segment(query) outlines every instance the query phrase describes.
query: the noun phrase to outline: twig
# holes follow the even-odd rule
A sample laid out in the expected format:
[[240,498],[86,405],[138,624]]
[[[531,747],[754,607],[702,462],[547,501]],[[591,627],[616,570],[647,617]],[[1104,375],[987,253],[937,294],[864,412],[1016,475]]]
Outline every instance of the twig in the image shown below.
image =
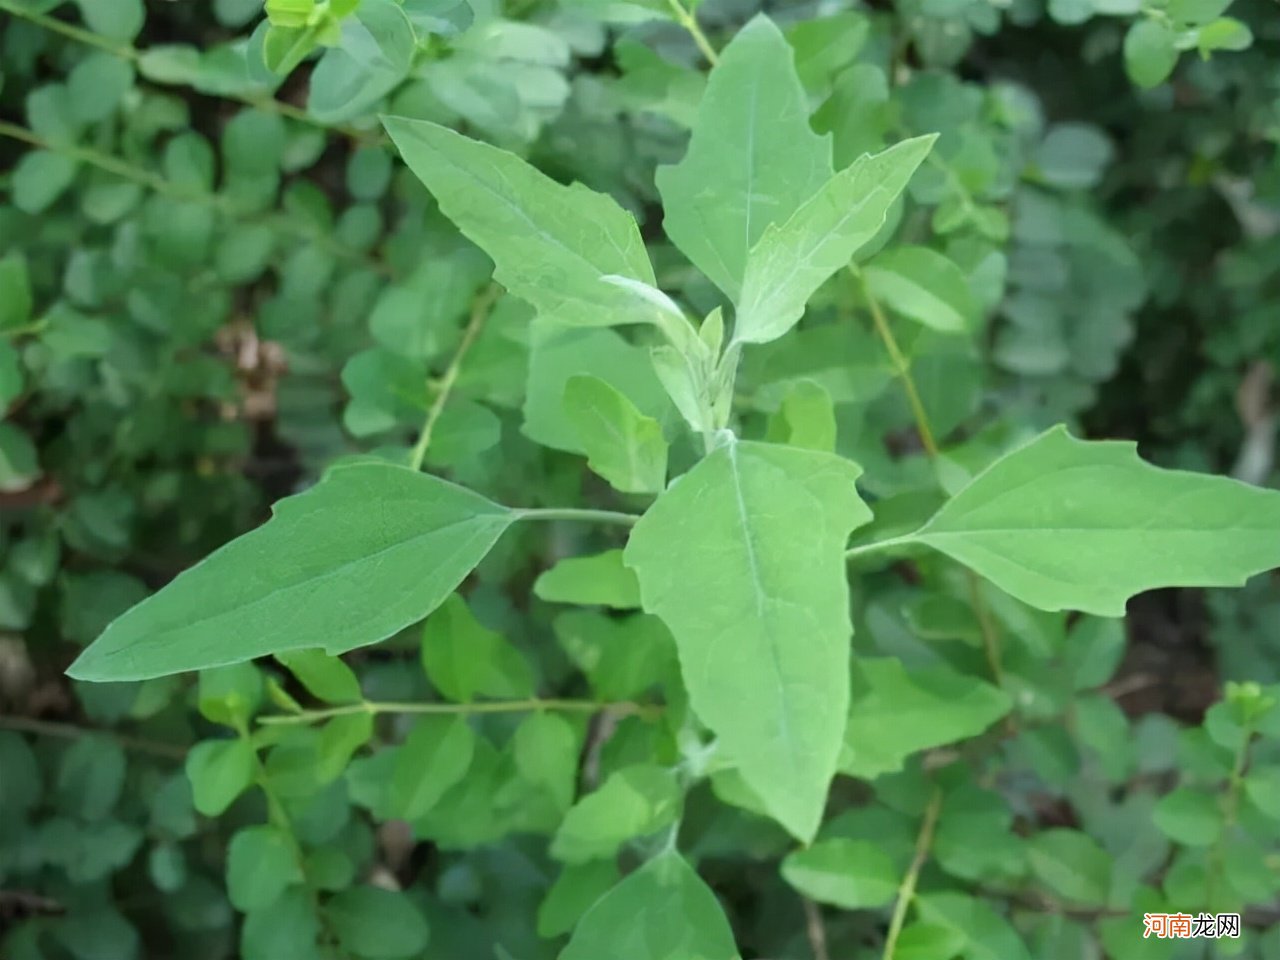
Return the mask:
[[0,136],[7,137],[50,152],[58,153],[141,185],[157,193],[179,200],[209,206],[245,223],[257,223],[317,244],[336,256],[356,262],[384,275],[390,275],[390,268],[385,264],[333,240],[329,235],[313,231],[294,219],[279,215],[253,215],[241,213],[223,195],[186,189],[151,171],[146,170],[112,155],[73,143],[53,143],[24,127],[0,120]]
[[[146,51],[101,35],[56,18],[12,4],[9,0],[0,0],[0,12],[6,13],[81,44],[98,49],[135,64],[144,58]],[[261,97],[224,92],[220,97],[237,101],[254,108],[277,114],[322,130],[338,133],[360,143],[370,144],[386,142],[385,137],[376,132],[368,133],[340,124],[330,125],[310,115],[307,111],[269,96]]]
[[893,960],[897,942],[905,922],[906,914],[914,895],[920,872],[929,854],[937,821],[941,810],[943,795],[941,790],[935,786],[918,835],[914,855],[900,885],[882,955],[882,960]]
[[463,360],[478,336],[491,309],[498,298],[501,289],[495,284],[490,284],[474,301],[469,320],[457,349],[439,382],[438,393],[431,406],[410,457],[409,465],[415,470],[421,469],[432,438],[433,431],[447,403],[460,371]]
[[688,32],[703,55],[713,67],[718,63],[718,55],[697,22],[696,18],[689,10],[685,8],[681,0],[668,0],[668,4],[676,21]]
[[188,748],[180,745],[163,743],[102,730],[57,722],[22,717],[0,716],[0,728],[37,735],[77,740],[86,737],[96,736],[111,739],[124,748],[176,760],[185,759]]
[[828,951],[826,933],[820,909],[813,901],[806,897],[801,898],[806,920],[806,931],[812,952],[815,960],[830,960],[830,955]]
[[662,712],[662,706],[657,704],[643,704],[630,701],[604,701],[530,698],[525,700],[452,703],[430,702],[379,702],[367,701],[322,709],[306,710],[296,714],[258,717],[258,722],[267,725],[312,724],[340,716],[363,714],[446,714],[465,715],[543,711],[577,712],[582,713],[610,712],[648,717],[653,717]]

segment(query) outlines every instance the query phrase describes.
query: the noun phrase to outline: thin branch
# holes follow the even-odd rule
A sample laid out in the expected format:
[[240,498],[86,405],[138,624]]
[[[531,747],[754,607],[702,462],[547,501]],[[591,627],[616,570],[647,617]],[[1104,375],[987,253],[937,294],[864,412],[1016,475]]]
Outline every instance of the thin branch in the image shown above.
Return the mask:
[[918,835],[914,855],[909,867],[900,884],[881,960],[893,960],[897,942],[905,922],[907,911],[913,899],[920,872],[928,857],[937,821],[941,810],[943,795],[941,790],[935,786]]
[[[15,5],[8,0],[0,0],[0,11],[26,21],[78,43],[98,49],[136,64],[144,58],[146,51],[101,35],[62,20]],[[270,97],[227,93],[220,98],[234,100],[254,108],[277,114],[322,130],[338,133],[358,142],[367,144],[385,142],[385,138],[377,132],[365,132],[340,124],[330,125],[310,115],[306,110]]]
[[718,63],[718,55],[697,22],[696,17],[689,10],[685,8],[681,0],[668,0],[668,4],[676,21],[688,32],[703,55],[713,67]]
[[334,241],[329,235],[313,231],[294,219],[279,215],[251,215],[240,213],[223,195],[186,189],[151,171],[146,170],[112,155],[72,143],[54,143],[21,126],[0,120],[0,136],[24,142],[34,147],[63,155],[139,184],[155,192],[177,200],[209,206],[245,223],[257,223],[317,244],[336,256],[359,263],[384,275],[390,275],[390,268],[385,264]]
[[462,362],[479,334],[490,312],[500,293],[500,288],[495,284],[490,284],[474,301],[469,320],[457,349],[439,383],[438,393],[429,410],[417,441],[411,453],[409,464],[414,471],[421,469],[432,438],[434,429],[447,403],[460,371]]
[[419,702],[381,702],[367,701],[322,709],[306,710],[296,714],[258,717],[258,722],[267,725],[309,725],[336,717],[361,714],[437,714],[470,715],[519,712],[553,711],[586,713],[607,712],[651,718],[661,713],[663,708],[657,704],[643,704],[630,701],[603,701],[531,698],[526,700],[469,702],[463,703]]
[[0,716],[0,728],[42,736],[48,736],[76,740],[88,737],[103,737],[114,741],[123,748],[175,760],[183,760],[189,751],[184,746],[153,741],[98,729],[81,727],[76,725],[21,717]]
[[[930,422],[911,372],[910,362],[901,349],[884,312],[861,271],[851,263],[848,269],[858,283],[868,306],[876,332],[884,345],[906,394],[921,444],[929,459],[936,462],[940,452]],[[964,566],[971,603],[980,626],[986,659],[993,678],[997,685],[1003,685],[999,632],[986,604],[981,581],[977,574]],[[873,545],[848,551],[847,557],[871,549]],[[1006,723],[1012,731],[1014,722],[1011,714]]]
[[815,960],[830,960],[830,955],[828,950],[826,933],[820,909],[813,901],[806,897],[801,898],[806,920],[806,934]]
[[879,302],[874,296],[862,273],[856,266],[851,264],[849,270],[858,282],[869,309],[875,328],[890,357],[898,377],[902,383],[908,399],[921,443],[929,459],[937,459],[939,451],[931,426],[911,372],[910,362],[902,352]]

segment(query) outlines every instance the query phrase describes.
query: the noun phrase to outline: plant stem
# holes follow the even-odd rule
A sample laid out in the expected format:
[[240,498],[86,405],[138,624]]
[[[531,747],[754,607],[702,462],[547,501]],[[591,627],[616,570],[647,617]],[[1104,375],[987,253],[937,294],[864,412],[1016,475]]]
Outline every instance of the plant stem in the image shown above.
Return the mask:
[[[6,0],[0,0],[0,11],[26,21],[71,40],[103,51],[136,64],[142,59],[146,52],[128,44],[119,42],[56,18],[17,6]],[[330,125],[313,117],[303,109],[268,96],[260,97],[225,92],[220,97],[237,101],[254,108],[274,113],[317,128],[338,133],[358,142],[384,142],[384,137],[376,132],[368,133],[342,125]]]
[[258,718],[260,723],[268,725],[312,724],[336,717],[366,713],[371,715],[386,714],[442,714],[469,715],[520,712],[552,711],[593,713],[605,711],[651,718],[662,711],[661,705],[639,703],[628,701],[603,701],[531,698],[517,701],[491,701],[460,703],[418,702],[376,702],[368,701],[280,716],[266,716]]
[[918,835],[913,858],[900,884],[882,955],[882,960],[893,960],[897,942],[905,922],[906,914],[914,895],[920,872],[928,856],[938,818],[941,810],[943,795],[941,790],[935,787]]
[[175,760],[186,758],[187,748],[176,744],[168,744],[91,728],[86,728],[75,725],[23,717],[5,717],[0,717],[0,728],[42,736],[49,736],[75,740],[92,736],[98,736],[110,739],[127,749]]
[[524,508],[516,511],[517,519],[538,520],[572,520],[608,523],[629,526],[634,526],[641,518],[637,515],[615,511],[584,508]]
[[1241,742],[1236,752],[1223,801],[1223,822],[1221,830],[1210,852],[1205,884],[1205,898],[1207,909],[1211,912],[1215,910],[1218,880],[1223,868],[1223,847],[1228,834],[1235,825],[1238,814],[1240,794],[1243,787],[1243,774],[1248,762],[1249,750],[1253,734],[1251,726],[1244,725]]
[[976,574],[966,566],[965,570],[971,603],[978,620],[983,642],[985,655],[994,680],[997,686],[1003,686],[1004,678],[1002,666],[1001,648],[998,630],[991,616],[983,595],[981,582]]
[[830,960],[830,955],[828,950],[826,933],[820,909],[813,901],[806,897],[801,897],[802,904],[806,920],[806,931],[812,953],[815,960]]
[[380,261],[372,259],[333,240],[329,235],[315,232],[289,217],[277,215],[246,215],[240,213],[223,197],[216,194],[185,189],[159,175],[109,154],[75,144],[50,142],[22,126],[0,121],[0,136],[24,142],[39,149],[61,154],[141,185],[157,193],[177,200],[209,206],[245,223],[257,223],[317,244],[337,256],[360,263],[384,275],[390,275],[390,268]]
[[914,542],[913,535],[903,535],[852,547],[847,550],[845,554],[846,560],[860,556],[872,554],[892,547],[897,545]]
[[848,269],[857,280],[868,306],[876,331],[888,353],[897,375],[904,387],[922,446],[930,459],[936,459],[939,451],[929,420],[911,373],[910,362],[902,352],[883,311],[860,270],[852,263]]
[[421,469],[432,438],[434,429],[447,403],[460,371],[463,360],[477,338],[492,307],[498,298],[500,289],[497,285],[491,283],[474,301],[469,320],[457,349],[439,382],[439,391],[431,406],[410,457],[410,467],[415,470]]
[[[870,289],[863,273],[852,263],[849,269],[858,282],[869,309],[875,329],[891,359],[897,375],[905,390],[922,447],[931,461],[937,461],[939,449],[927,414],[912,375],[909,361],[898,344],[884,311]],[[981,580],[970,568],[964,567],[972,606],[979,622],[986,657],[993,678],[997,685],[1002,685],[1003,679],[999,634],[983,597]],[[879,546],[874,544],[851,550],[846,556],[868,551]],[[1008,724],[1012,733],[1013,723],[1011,718]],[[890,540],[883,543],[888,544],[896,541]]]
[[718,62],[718,56],[714,48],[710,43],[698,24],[696,18],[683,4],[680,0],[668,0],[668,4],[675,19],[690,35],[707,61],[714,67]]

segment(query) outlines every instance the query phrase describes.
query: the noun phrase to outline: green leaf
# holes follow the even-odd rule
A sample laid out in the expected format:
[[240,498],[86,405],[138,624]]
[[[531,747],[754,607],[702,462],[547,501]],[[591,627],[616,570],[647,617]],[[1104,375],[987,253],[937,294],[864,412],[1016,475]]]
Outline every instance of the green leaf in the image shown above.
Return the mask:
[[95,123],[105,119],[115,112],[123,97],[133,85],[134,77],[133,67],[128,61],[112,54],[100,51],[91,54],[77,64],[68,77],[67,86],[74,115],[82,123]]
[[901,246],[886,251],[875,258],[864,269],[865,279],[872,295],[893,310],[930,328],[946,333],[961,333],[973,327],[977,313],[977,307],[964,274],[956,264],[943,255],[925,247]]
[[1207,792],[1187,787],[1180,787],[1163,797],[1156,805],[1152,814],[1155,825],[1169,838],[1186,846],[1201,847],[1208,846],[1217,840],[1223,828],[1223,815],[1216,797]]
[[307,109],[311,115],[326,123],[344,122],[364,113],[404,80],[412,67],[416,44],[414,30],[404,10],[393,0],[361,0],[353,15],[342,20],[340,44],[327,50],[311,73]]
[[524,781],[542,790],[551,800],[557,813],[562,814],[572,806],[577,786],[580,749],[580,740],[573,727],[564,717],[540,711],[525,718],[517,728],[512,741],[515,766]]
[[798,322],[810,297],[837,271],[849,264],[859,250],[880,231],[889,210],[931,148],[934,135],[903,141],[874,156],[864,155],[830,179],[785,222],[772,224],[750,250],[734,334],[734,342],[764,343],[782,336]]
[[233,740],[208,740],[196,744],[188,754],[185,765],[186,774],[191,784],[193,802],[196,809],[205,816],[219,816],[253,781],[256,763],[253,748],[246,740],[238,738]]
[[1245,777],[1243,782],[1245,793],[1255,806],[1265,815],[1274,820],[1280,821],[1280,765],[1255,768]]
[[1248,25],[1234,18],[1224,17],[1202,26],[1197,32],[1196,37],[1197,48],[1203,56],[1218,50],[1238,51],[1248,49],[1253,43],[1253,34]]
[[494,278],[513,294],[566,323],[591,327],[655,321],[653,310],[628,291],[601,278],[614,274],[654,285],[656,281],[635,220],[610,198],[576,183],[568,187],[558,184],[513,154],[426,121],[387,116],[383,123],[411,170],[435,195],[443,212],[495,262]]
[[634,528],[623,559],[638,575],[645,609],[661,617],[675,637],[693,711],[719,738],[720,747],[779,822],[801,839],[810,840],[818,826],[843,736],[848,703],[850,622],[843,550],[850,531],[871,518],[854,485],[861,471],[856,465],[829,454],[734,440],[716,450],[667,489]]
[[668,448],[659,422],[641,413],[625,395],[597,377],[577,375],[566,382],[564,398],[565,415],[575,429],[591,470],[606,480],[617,490],[628,493],[656,493],[665,486]]
[[925,923],[914,923],[904,926],[899,936],[894,954],[894,960],[950,960],[961,952],[966,944],[966,937],[953,928]]
[[246,916],[241,930],[240,953],[242,960],[322,960],[316,944],[320,931],[320,924],[309,892],[301,885],[295,885],[287,890],[269,906],[251,911]]
[[898,870],[893,860],[871,841],[837,838],[818,842],[808,848],[791,853],[782,861],[781,874],[796,890],[813,900],[849,910],[879,907],[892,902],[898,891]]
[[820,383],[806,378],[793,382],[780,402],[779,409],[770,417],[766,437],[769,442],[786,444],[808,449],[831,453],[835,452],[837,427],[834,405],[830,395]]
[[1280,566],[1280,492],[1250,486],[1227,478],[1156,468],[1138,459],[1133,443],[1079,441],[1058,426],[1001,458],[975,478],[910,539],[930,545],[993,581],[997,586],[1030,605],[1049,611],[1072,609],[1105,616],[1123,616],[1128,597],[1147,589],[1176,586],[1239,586],[1256,573]]
[[514,519],[512,512],[464,489],[426,475],[384,463],[364,463],[334,469],[311,490],[278,502],[269,523],[220,549],[116,621],[68,670],[70,676],[86,680],[138,679],[246,660],[258,656],[321,646],[331,655],[382,640],[429,614],[453,591]]
[[26,325],[32,319],[33,301],[26,258],[21,253],[11,253],[0,260],[0,331],[9,330]]
[[358,680],[353,671],[337,657],[332,657],[317,649],[305,649],[275,655],[276,659],[293,674],[308,692],[324,702],[336,704],[355,703],[363,698]]
[[206,719],[235,729],[243,728],[262,704],[264,693],[263,677],[260,671],[249,662],[201,671],[199,675],[197,705],[200,712]]
[[840,768],[846,774],[867,779],[901,770],[905,759],[916,752],[977,735],[1009,711],[1013,703],[1007,693],[984,682],[940,666],[908,673],[899,660],[892,658],[862,658],[856,662],[850,710]]
[[42,213],[62,195],[74,180],[78,167],[77,161],[66,155],[46,150],[37,149],[24,153],[11,174],[12,204],[23,212],[34,215]]
[[1123,50],[1126,70],[1131,80],[1140,87],[1149,88],[1159,85],[1167,79],[1176,64],[1179,54],[1176,44],[1177,36],[1171,27],[1154,19],[1142,19],[1132,24],[1125,37]]
[[714,894],[680,856],[673,851],[658,856],[633,873],[597,901],[583,917],[559,960],[682,960],[739,960],[732,933]]
[[1028,859],[1032,872],[1055,893],[1068,900],[1088,905],[1102,906],[1106,903],[1111,887],[1111,858],[1093,838],[1077,830],[1063,829],[1048,829],[1035,834],[1029,841],[1027,847]]
[[115,40],[132,40],[141,31],[145,18],[144,0],[75,0],[86,25],[93,32]]
[[503,699],[518,699],[532,696],[534,687],[532,670],[524,657],[499,634],[480,624],[462,597],[454,594],[429,618],[423,631],[421,653],[424,670],[434,686],[448,699],[457,702],[470,702],[479,696]]
[[533,588],[534,594],[544,601],[588,606],[597,605],[623,610],[640,608],[639,584],[634,572],[623,564],[623,550],[615,549],[591,556],[567,558],[559,561],[553,568],[542,573],[535,582]]
[[292,884],[304,882],[303,874],[289,837],[277,827],[262,825],[244,828],[236,832],[228,846],[226,868],[227,895],[236,909],[245,912],[270,906]]
[[426,920],[404,893],[371,886],[358,886],[340,892],[325,904],[324,910],[330,924],[345,949],[363,958],[374,960],[419,957],[428,944],[429,932]]
[[742,28],[722,52],[703,94],[687,153],[678,165],[658,168],[656,180],[664,204],[664,230],[678,248],[735,303],[740,297],[750,251],[770,224],[786,220],[828,180],[832,172],[830,142],[809,127],[807,99],[796,74],[791,48],[771,20],[759,15]]
[[570,932],[587,910],[619,881],[618,867],[614,859],[592,861],[582,864],[566,864],[539,907],[537,917],[537,933],[544,938],[552,938]]
[[419,719],[403,745],[397,752],[390,788],[389,802],[391,815],[399,819],[414,821],[427,814],[446,792],[466,775],[475,750],[476,736],[462,717],[428,716]]
[[633,839],[651,834],[675,822],[680,810],[681,792],[671,771],[655,765],[646,764],[627,767],[614,773],[595,791],[583,797],[567,812],[552,842],[550,854],[561,861],[580,863],[614,856],[623,844]]
[[641,413],[662,422],[670,412],[671,404],[646,350],[629,342],[612,330],[579,328],[566,325],[551,317],[539,316],[530,325],[530,352],[522,432],[541,445],[584,455],[578,432],[565,409],[564,394],[567,383],[573,376],[586,375],[602,378],[629,399]]
[[101,820],[111,812],[120,798],[125,781],[126,761],[122,748],[113,741],[100,736],[89,736],[76,740],[62,755],[57,774],[56,787],[59,807],[88,821]]
[[965,960],[1031,960],[1026,946],[1011,925],[983,901],[957,893],[935,893],[916,897],[915,905],[921,919],[930,924],[946,928],[963,938]]
[[651,687],[675,679],[675,649],[670,633],[661,620],[645,614],[623,617],[608,616],[594,611],[570,611],[556,618],[554,628],[561,646],[573,662],[587,677],[594,695],[602,700],[624,700],[643,696]]

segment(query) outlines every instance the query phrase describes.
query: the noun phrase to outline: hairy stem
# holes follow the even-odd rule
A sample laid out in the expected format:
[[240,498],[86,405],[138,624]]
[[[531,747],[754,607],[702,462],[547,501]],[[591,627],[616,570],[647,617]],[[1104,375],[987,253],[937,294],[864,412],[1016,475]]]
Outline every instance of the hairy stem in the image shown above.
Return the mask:
[[463,360],[481,331],[482,327],[499,295],[500,288],[492,283],[474,299],[470,317],[458,347],[439,382],[438,392],[428,412],[417,441],[411,453],[409,464],[413,470],[421,469],[432,438],[434,429],[447,403],[460,371]]
[[920,872],[928,857],[943,799],[942,791],[935,786],[918,835],[913,858],[900,884],[882,955],[882,960],[893,960],[898,938],[905,923],[907,911],[913,899]]

